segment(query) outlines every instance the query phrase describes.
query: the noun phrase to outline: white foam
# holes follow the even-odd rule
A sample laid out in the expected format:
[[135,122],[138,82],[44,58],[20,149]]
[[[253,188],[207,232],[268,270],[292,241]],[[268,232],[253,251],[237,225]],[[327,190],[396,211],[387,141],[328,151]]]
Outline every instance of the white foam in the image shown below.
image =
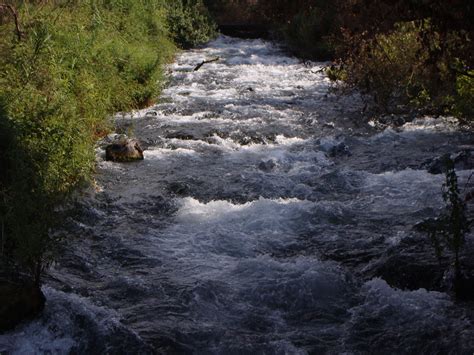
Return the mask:
[[438,118],[428,117],[421,117],[423,118],[418,118],[411,122],[405,124],[400,128],[405,132],[427,131],[436,132],[443,131],[441,132],[449,131],[453,131],[458,129],[459,122],[456,118],[452,117],[442,117]]
[[397,213],[406,214],[410,211],[415,212],[423,208],[431,207],[436,208],[443,205],[442,201],[441,190],[443,179],[443,175],[433,175],[424,170],[405,169],[400,171],[389,171],[378,174],[364,174],[365,178],[363,190],[367,195],[366,199],[370,199],[370,203],[368,207],[368,211],[390,211],[393,216]]
[[[124,328],[115,312],[105,308],[96,306],[86,299],[74,294],[67,294],[45,286],[43,290],[47,299],[46,307],[41,317],[29,323],[20,326],[12,332],[0,336],[0,350],[16,355],[44,353],[55,354],[65,354],[83,347],[87,348],[89,339],[85,336],[82,340],[80,335],[93,329],[81,329],[81,322],[76,321],[78,317],[86,320],[83,325],[87,328],[87,322],[91,323],[98,333],[94,336],[101,337],[114,332],[114,329]],[[132,336],[139,338],[136,334]]]
[[[406,326],[413,327],[412,332],[415,332],[423,327],[435,328],[441,325],[445,322],[446,313],[452,305],[449,296],[443,293],[421,289],[413,291],[405,291],[392,288],[382,279],[376,278],[365,283],[362,288],[365,300],[362,304],[351,309],[352,318],[352,322],[369,317],[377,319],[393,326],[392,330],[397,332],[397,328]],[[460,319],[460,323],[464,322],[466,326],[470,323],[465,319]],[[416,325],[413,324],[412,321],[416,321]]]
[[182,148],[171,149],[161,148],[151,148],[149,149],[144,151],[144,158],[148,160],[166,159],[171,156],[194,156],[196,153],[196,151],[192,149]]
[[409,138],[416,139],[417,134],[425,134],[445,132],[452,132],[459,129],[459,121],[452,117],[441,117],[437,118],[429,117],[420,117],[411,122],[406,123],[401,127],[395,130],[391,127],[386,128],[384,131],[373,136],[370,140],[395,141],[401,138]]
[[299,200],[295,198],[287,199],[280,198],[275,200],[262,198],[255,201],[242,204],[235,204],[228,201],[212,201],[208,203],[203,203],[193,198],[189,197],[183,199],[181,203],[181,207],[177,213],[178,221],[187,223],[191,222],[196,223],[208,222],[212,221],[222,223],[226,221],[229,222],[236,217],[242,219],[247,219],[251,222],[251,217],[260,215],[259,220],[264,214],[268,217],[273,216],[272,220],[278,217],[278,210],[282,211],[286,211],[288,206],[310,206],[313,202]]

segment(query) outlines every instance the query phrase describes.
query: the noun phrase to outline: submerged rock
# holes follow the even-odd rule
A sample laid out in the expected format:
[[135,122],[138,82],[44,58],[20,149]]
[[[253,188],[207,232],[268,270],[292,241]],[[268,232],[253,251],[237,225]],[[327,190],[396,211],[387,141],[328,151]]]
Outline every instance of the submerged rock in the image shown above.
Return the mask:
[[267,161],[261,161],[259,165],[258,166],[259,169],[265,172],[269,172],[273,170],[277,165],[275,161],[272,159],[271,159]]
[[352,156],[348,146],[345,144],[344,140],[340,140],[332,137],[327,137],[320,140],[319,144],[321,150],[325,152],[328,156],[333,158],[343,156]]
[[184,131],[177,131],[167,134],[166,137],[167,139],[171,139],[188,140],[194,140],[198,139],[192,134]]
[[429,290],[442,290],[441,283],[443,275],[442,269],[435,258],[428,258],[424,255],[420,257],[408,254],[393,254],[376,262],[366,269],[367,274],[374,278],[378,277],[383,279],[392,287],[404,290],[416,290],[422,288]]
[[106,147],[106,161],[124,162],[128,162],[140,160],[144,160],[143,150],[138,141],[133,139],[127,139],[117,142],[111,144]]
[[168,186],[168,190],[172,193],[176,194],[177,195],[184,195],[188,194],[190,189],[189,185],[183,182],[173,182]]
[[465,277],[455,280],[453,284],[453,290],[456,296],[459,300],[469,301],[473,301],[474,299],[474,278],[472,275],[468,277]]
[[156,117],[158,116],[158,112],[156,111],[148,111],[147,113],[146,111],[145,117],[149,117],[151,116]]
[[443,288],[447,291],[451,292],[457,299],[465,301],[474,301],[474,272],[472,269],[472,265],[463,265],[463,271],[462,269],[458,275],[452,265],[445,271],[442,282]]
[[45,303],[45,297],[40,288],[32,285],[19,285],[8,283],[0,283],[0,333],[9,330],[13,328],[26,319],[30,319],[36,316],[43,310]]
[[242,135],[244,136],[238,134],[232,137],[239,144],[243,146],[254,145],[252,144],[265,145],[275,143],[276,139],[276,135],[272,134],[264,134],[257,132],[249,134]]
[[454,163],[455,169],[460,170],[468,170],[474,168],[474,156],[470,150],[466,150],[451,154],[446,154],[442,156],[428,160],[422,165],[427,169],[429,173],[434,174],[441,174],[446,172],[446,160],[451,159]]
[[99,141],[98,144],[99,147],[105,149],[108,145],[124,141],[128,139],[127,135],[123,134],[115,133],[111,133],[106,136]]

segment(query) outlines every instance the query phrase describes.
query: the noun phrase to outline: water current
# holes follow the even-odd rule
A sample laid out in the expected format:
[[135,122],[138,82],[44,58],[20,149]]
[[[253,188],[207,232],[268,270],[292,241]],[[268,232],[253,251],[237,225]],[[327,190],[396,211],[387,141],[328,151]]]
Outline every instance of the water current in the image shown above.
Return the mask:
[[[364,106],[357,94],[338,95],[321,69],[326,63],[304,63],[285,54],[277,45],[261,40],[243,40],[222,36],[202,48],[183,52],[169,68],[170,81],[159,104],[146,110],[116,117],[117,128],[132,133],[146,146],[144,161],[126,164],[105,162],[103,148],[98,148],[97,192],[83,197],[77,216],[67,221],[70,238],[63,256],[48,271],[43,289],[48,301],[43,316],[0,337],[0,353],[27,354],[38,353],[282,354],[348,354],[437,353],[472,354],[474,349],[473,304],[458,302],[439,286],[444,270],[440,268],[428,238],[412,229],[416,223],[438,214],[443,205],[441,190],[445,175],[427,171],[439,155],[473,150],[473,135],[450,118],[414,117],[391,127],[362,119]],[[461,184],[466,182],[473,169],[460,167],[457,171]],[[194,71],[196,64],[217,57],[221,59]]]

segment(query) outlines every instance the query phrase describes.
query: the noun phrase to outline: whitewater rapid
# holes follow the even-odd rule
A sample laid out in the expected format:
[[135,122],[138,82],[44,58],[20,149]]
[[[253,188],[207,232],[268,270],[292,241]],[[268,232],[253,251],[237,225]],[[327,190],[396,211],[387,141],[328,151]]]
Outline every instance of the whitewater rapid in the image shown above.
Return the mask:
[[[25,354],[37,353],[290,354],[435,353],[472,354],[474,347],[473,306],[456,302],[432,280],[444,276],[427,237],[412,230],[416,223],[438,214],[443,205],[441,193],[444,174],[431,174],[426,168],[435,157],[473,147],[473,136],[450,118],[415,117],[396,128],[380,128],[373,122],[362,119],[364,105],[357,94],[336,95],[330,81],[321,70],[326,63],[302,63],[268,41],[235,39],[223,36],[202,48],[181,53],[169,70],[169,82],[159,103],[149,109],[115,117],[118,132],[132,132],[146,146],[144,162],[121,164],[104,161],[104,150],[98,146],[97,190],[80,200],[77,214],[64,223],[69,236],[65,253],[49,271],[43,289],[48,300],[43,316],[0,337],[0,353]],[[466,183],[473,169],[458,169],[460,183]],[[197,64],[217,57],[221,59],[194,71]]]

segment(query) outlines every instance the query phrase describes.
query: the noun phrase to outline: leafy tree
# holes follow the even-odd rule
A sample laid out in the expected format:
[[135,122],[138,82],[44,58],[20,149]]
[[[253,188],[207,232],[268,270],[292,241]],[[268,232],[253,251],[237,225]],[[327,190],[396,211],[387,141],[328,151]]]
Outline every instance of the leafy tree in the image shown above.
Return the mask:
[[202,0],[178,0],[169,2],[168,24],[174,40],[181,48],[190,48],[208,41],[216,35],[216,26]]

